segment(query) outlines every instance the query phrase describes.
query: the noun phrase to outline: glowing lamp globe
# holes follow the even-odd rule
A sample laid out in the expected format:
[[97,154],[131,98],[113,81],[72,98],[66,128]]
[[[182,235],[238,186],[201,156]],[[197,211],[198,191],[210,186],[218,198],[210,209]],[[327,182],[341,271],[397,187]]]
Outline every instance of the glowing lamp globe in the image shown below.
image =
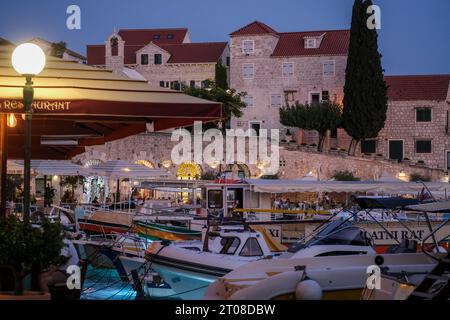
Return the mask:
[[12,55],[12,64],[17,73],[24,75],[36,75],[40,73],[44,68],[46,62],[46,58],[44,52],[40,47],[35,44],[31,43],[25,43],[16,47]]

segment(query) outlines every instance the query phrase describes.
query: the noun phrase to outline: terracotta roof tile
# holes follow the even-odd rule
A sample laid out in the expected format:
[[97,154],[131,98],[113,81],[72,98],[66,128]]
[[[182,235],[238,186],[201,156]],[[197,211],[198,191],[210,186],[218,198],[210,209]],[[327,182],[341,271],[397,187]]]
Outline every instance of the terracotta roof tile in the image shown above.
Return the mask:
[[445,101],[447,98],[450,82],[450,75],[410,75],[406,76],[385,76],[385,80],[388,87],[388,99],[391,101],[399,101],[422,100]]
[[259,21],[255,21],[251,23],[231,33],[230,32],[230,36],[246,35],[267,34],[277,34],[277,31],[265,24]]
[[[350,30],[330,30],[328,31],[320,31],[298,32],[279,33],[280,37],[272,56],[276,57],[322,55],[347,55],[350,37]],[[319,47],[314,49],[306,49],[304,43],[304,37],[318,37],[323,35],[323,38]]]
[[105,49],[105,45],[87,45],[87,63],[90,65],[104,65],[105,63],[105,55],[106,51]]
[[[136,51],[147,45],[148,43],[153,42],[156,44],[181,44],[187,35],[188,29],[186,28],[170,28],[166,29],[122,29],[117,32],[125,43],[124,48],[124,64],[136,64]],[[87,60],[89,65],[105,65],[105,45],[87,45]],[[103,46],[103,50],[99,48]]]
[[158,45],[163,49],[169,52],[171,56],[167,63],[214,63],[219,60],[227,45],[227,42],[207,42],[203,43],[192,43],[169,45]]

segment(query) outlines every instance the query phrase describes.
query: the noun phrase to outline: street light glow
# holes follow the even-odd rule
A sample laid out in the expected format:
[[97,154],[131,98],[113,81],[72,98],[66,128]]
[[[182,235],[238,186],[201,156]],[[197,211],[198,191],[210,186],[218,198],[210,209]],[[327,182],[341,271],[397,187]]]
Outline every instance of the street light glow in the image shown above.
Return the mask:
[[36,75],[40,73],[44,68],[46,62],[46,58],[44,52],[40,47],[35,44],[31,43],[25,43],[16,47],[12,55],[12,64],[17,73],[24,75]]

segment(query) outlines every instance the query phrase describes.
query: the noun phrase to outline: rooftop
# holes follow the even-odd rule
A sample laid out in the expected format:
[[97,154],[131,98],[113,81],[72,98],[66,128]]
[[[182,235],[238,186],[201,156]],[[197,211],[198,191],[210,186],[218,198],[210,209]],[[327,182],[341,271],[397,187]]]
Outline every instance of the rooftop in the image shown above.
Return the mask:
[[385,80],[388,87],[388,99],[392,101],[429,100],[438,101],[445,101],[449,92],[450,80],[450,75],[404,75],[400,76],[385,76]]

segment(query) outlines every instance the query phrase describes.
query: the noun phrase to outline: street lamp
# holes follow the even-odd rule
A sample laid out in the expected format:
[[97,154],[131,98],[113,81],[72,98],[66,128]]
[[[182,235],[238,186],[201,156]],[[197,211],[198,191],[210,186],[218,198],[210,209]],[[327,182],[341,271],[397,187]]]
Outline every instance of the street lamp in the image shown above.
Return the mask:
[[12,64],[17,73],[18,73],[26,77],[26,82],[23,91],[23,100],[25,107],[25,132],[24,155],[24,185],[23,208],[23,214],[24,220],[28,220],[30,212],[30,187],[31,165],[31,122],[32,106],[34,94],[32,77],[40,73],[44,68],[46,60],[43,50],[35,44],[31,43],[25,43],[16,47],[12,55]]

